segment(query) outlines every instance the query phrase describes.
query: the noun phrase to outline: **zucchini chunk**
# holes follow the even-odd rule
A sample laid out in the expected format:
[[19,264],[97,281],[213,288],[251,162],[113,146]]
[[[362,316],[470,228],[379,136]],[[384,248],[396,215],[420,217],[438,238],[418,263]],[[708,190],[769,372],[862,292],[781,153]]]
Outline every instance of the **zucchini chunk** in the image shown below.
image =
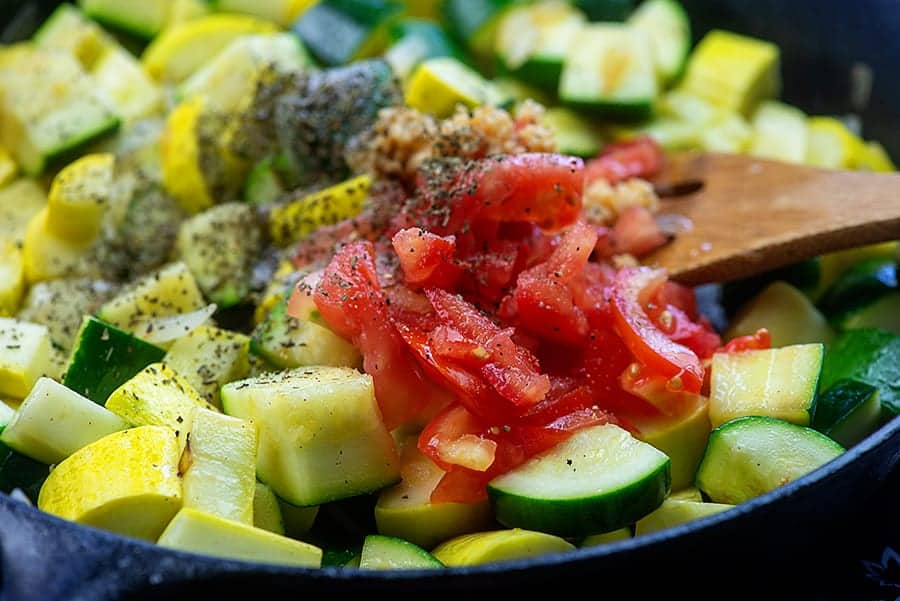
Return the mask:
[[183,508],[174,518],[159,538],[158,544],[164,547],[230,559],[299,567],[321,567],[322,550],[312,545],[244,524],[208,514],[191,508]]
[[20,178],[0,188],[0,239],[7,240],[14,244],[20,244],[24,241],[26,230],[30,221],[47,205],[47,194],[37,181],[29,178]]
[[488,485],[488,492],[498,521],[505,525],[533,529],[565,536],[576,536],[611,531],[634,522],[659,506],[669,493],[671,482],[670,460],[665,454],[648,444],[635,439],[627,431],[611,424],[583,429],[559,445],[491,481]]
[[253,526],[280,535],[285,535],[285,525],[280,505],[276,496],[269,486],[257,481],[255,487],[253,505]]
[[735,418],[752,415],[779,418],[804,426],[809,424],[812,415],[824,357],[823,344],[815,343],[763,350],[749,351],[737,353],[716,353],[712,359],[709,409],[712,425],[716,427]]
[[504,15],[514,4],[514,0],[444,0],[441,6],[442,17],[450,33],[476,55],[479,59],[486,59],[493,56],[495,45],[496,32]]
[[783,281],[775,281],[742,308],[734,318],[726,334],[727,339],[753,334],[761,328],[769,329],[773,348],[798,344],[830,342],[834,335],[823,315],[800,290]]
[[0,395],[21,399],[27,395],[41,376],[52,373],[51,349],[52,345],[49,332],[46,326],[8,318],[0,318]]
[[645,0],[628,19],[628,24],[647,33],[653,46],[654,63],[662,85],[666,86],[679,79],[684,71],[691,48],[691,30],[690,21],[684,8],[678,0]]
[[876,429],[881,419],[881,406],[877,387],[853,380],[843,380],[836,383],[819,397],[813,422],[813,428],[827,435],[846,447],[854,445]]
[[728,510],[735,505],[720,503],[708,503],[684,500],[676,500],[669,498],[660,507],[637,522],[635,526],[635,536],[641,536],[665,529]]
[[14,242],[4,241],[0,243],[0,317],[14,315],[19,308],[26,286],[24,257],[20,248]]
[[384,54],[384,58],[390,65],[397,76],[402,80],[406,80],[420,63],[428,59],[448,56],[458,58],[462,56],[460,49],[448,36],[442,27],[433,21],[422,19],[407,18],[396,23],[390,28],[390,33],[393,43]]
[[241,334],[206,325],[201,325],[185,335],[177,339],[167,352],[163,361],[187,380],[207,401],[216,406],[220,405],[219,388],[227,383],[245,378],[249,373],[249,338]]
[[398,538],[380,535],[369,535],[365,538],[362,548],[359,566],[362,569],[417,569],[440,568],[444,565],[432,555],[423,549],[407,541]]
[[92,316],[85,316],[78,331],[68,363],[63,382],[70,389],[102,405],[114,391],[150,364],[160,361],[166,355],[164,350],[141,340]]
[[152,38],[159,33],[167,22],[170,9],[175,0],[144,0],[137,2],[130,0],[79,0],[79,5],[86,14],[99,22],[114,28],[120,29],[137,36],[146,39]]
[[697,486],[715,503],[739,504],[799,478],[842,454],[845,448],[817,431],[782,420],[769,417],[752,416],[735,419],[717,428],[712,432],[706,452],[697,473]]
[[823,294],[819,301],[819,306],[832,323],[840,329],[851,329],[865,327],[878,327],[900,334],[900,287],[897,264],[893,258],[871,258],[856,264],[842,274]]
[[693,409],[675,417],[662,414],[649,418],[636,420],[634,425],[638,428],[639,432],[635,434],[637,438],[655,447],[667,455],[671,461],[672,490],[680,490],[693,484],[698,466],[702,458],[712,426],[709,417],[709,403],[703,397],[699,397]]
[[585,26],[575,36],[566,58],[559,85],[559,96],[564,103],[587,110],[602,116],[635,120],[649,117],[658,92],[658,84],[654,66],[652,45],[645,32],[623,25],[603,23]]
[[809,135],[806,115],[797,108],[775,101],[763,101],[753,115],[752,124],[754,131],[753,138],[749,151],[751,155],[796,163],[803,163],[807,155],[809,144]]
[[559,153],[587,158],[593,158],[598,154],[601,144],[601,138],[593,124],[577,113],[563,107],[553,107],[545,111],[542,122],[553,131],[555,136]]
[[387,42],[387,30],[391,21],[402,12],[403,8],[400,3],[388,0],[321,0],[302,14],[292,27],[293,32],[299,37],[310,51],[322,64],[330,66],[341,65],[378,55],[384,50]]
[[393,441],[383,424],[375,401],[371,376],[347,368],[327,367],[305,367],[227,384],[221,391],[225,413],[255,422],[259,428],[259,445],[257,471],[259,479],[270,486],[279,497],[294,505],[309,506],[375,491],[399,480],[399,466]]
[[83,447],[109,434],[126,429],[130,425],[108,410],[49,378],[42,377],[36,383],[0,436],[0,440],[9,447],[42,463],[56,464]]

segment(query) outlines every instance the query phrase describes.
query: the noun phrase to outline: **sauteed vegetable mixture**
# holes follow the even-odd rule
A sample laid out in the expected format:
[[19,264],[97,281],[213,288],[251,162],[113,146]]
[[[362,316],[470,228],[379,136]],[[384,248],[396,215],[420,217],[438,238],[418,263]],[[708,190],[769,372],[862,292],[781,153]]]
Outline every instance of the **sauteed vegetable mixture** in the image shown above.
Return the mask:
[[779,101],[779,49],[771,43],[723,31],[709,32],[693,49],[689,19],[677,0],[540,2],[481,0],[400,3],[387,0],[85,0],[60,6],[29,41],[0,47],[0,449],[0,490],[56,516],[177,549],[260,562],[394,569],[470,565],[611,543],[717,513],[795,480],[839,455],[900,410],[900,306],[896,242],[834,254],[722,287],[727,319],[713,327],[694,294],[652,264],[652,252],[674,236],[652,183],[670,149],[739,152],[833,168],[894,169],[879,143],[865,142],[842,119],[807,115]]

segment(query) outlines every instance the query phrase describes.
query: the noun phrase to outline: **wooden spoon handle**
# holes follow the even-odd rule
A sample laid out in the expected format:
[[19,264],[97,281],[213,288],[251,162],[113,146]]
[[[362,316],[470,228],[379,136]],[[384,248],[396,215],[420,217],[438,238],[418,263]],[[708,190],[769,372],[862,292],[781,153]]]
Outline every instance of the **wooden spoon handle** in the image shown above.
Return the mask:
[[829,252],[864,244],[900,239],[900,174],[825,170],[735,155],[685,153],[671,157],[660,181],[671,183],[693,179],[703,180],[704,188],[692,195],[664,200],[661,213],[674,213],[686,217],[686,228],[669,244],[652,254],[646,262],[667,267],[673,278],[688,284],[733,280]]

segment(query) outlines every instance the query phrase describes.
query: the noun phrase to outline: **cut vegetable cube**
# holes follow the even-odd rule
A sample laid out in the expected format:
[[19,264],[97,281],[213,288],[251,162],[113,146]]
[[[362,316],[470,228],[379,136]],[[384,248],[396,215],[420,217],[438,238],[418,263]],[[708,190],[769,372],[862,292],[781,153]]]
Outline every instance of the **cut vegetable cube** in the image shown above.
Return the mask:
[[892,172],[897,170],[895,165],[882,145],[876,141],[870,141],[858,150],[858,154],[853,161],[857,168],[878,172]]
[[376,524],[380,533],[409,541],[424,548],[432,548],[439,543],[453,537],[487,528],[491,521],[491,511],[487,501],[472,503],[430,503],[431,494],[445,473],[417,448],[417,436],[411,436],[403,445],[400,459],[401,467],[401,482],[381,492],[374,509]]
[[514,4],[514,0],[444,0],[441,6],[443,19],[451,33],[479,58],[484,59],[493,56],[497,29],[506,11]]
[[375,401],[371,376],[347,368],[325,367],[307,367],[227,384],[222,390],[223,407],[228,414],[254,421],[259,426],[258,477],[280,497],[293,505],[308,506],[374,491],[399,480],[399,467],[393,441],[383,424]]
[[628,19],[630,25],[647,33],[653,45],[654,62],[661,82],[664,86],[680,78],[686,66],[691,46],[691,32],[690,21],[684,8],[678,0],[644,0]]
[[702,458],[711,429],[709,414],[709,403],[702,397],[698,397],[695,407],[677,416],[659,415],[652,418],[636,419],[634,425],[640,430],[634,435],[639,439],[653,446],[667,455],[671,463],[671,489],[680,490],[693,484],[698,466]]
[[117,46],[115,40],[77,8],[67,3],[59,5],[35,33],[32,39],[35,44],[43,48],[63,50],[74,56],[86,70],[90,71],[101,56]]
[[272,21],[284,27],[288,26],[295,21],[299,15],[313,4],[313,0],[211,0],[210,2],[216,10],[222,12],[243,13]]
[[19,307],[25,288],[25,270],[23,253],[14,243],[5,241],[0,244],[0,317],[9,316],[15,314]]
[[498,27],[496,41],[496,52],[505,67],[515,75],[530,83],[553,90],[557,87],[567,53],[576,33],[585,25],[585,16],[576,8],[562,0],[551,1],[515,7],[504,15]]
[[808,126],[806,117],[800,110],[776,101],[765,101],[759,106],[752,119],[754,133],[749,153],[756,156],[801,164],[806,158],[809,146]]
[[422,62],[412,74],[406,87],[405,100],[407,105],[422,112],[429,113],[441,118],[452,115],[458,104],[471,109],[484,104],[500,105],[505,100],[491,82],[483,78],[479,73],[455,58],[449,57],[439,57]]
[[160,361],[166,355],[164,350],[139,339],[91,316],[86,316],[77,335],[64,377],[64,383],[67,387],[99,404],[103,405],[112,392],[129,380],[150,364]]
[[819,301],[819,306],[832,323],[841,330],[867,327],[877,327],[900,334],[900,299],[900,279],[894,258],[871,258],[859,262],[843,273],[822,295]]
[[3,443],[21,453],[43,463],[56,464],[83,447],[105,436],[127,428],[128,424],[116,415],[77,393],[46,377],[42,377],[36,383],[0,436]]
[[667,499],[659,508],[637,522],[635,528],[635,536],[641,536],[673,527],[725,511],[735,506],[731,504],[695,502],[694,501]]
[[488,491],[498,521],[506,525],[534,529],[566,536],[579,536],[618,529],[634,522],[659,506],[669,493],[671,484],[670,461],[666,455],[652,446],[634,438],[626,431],[616,425],[608,424],[580,430],[565,441],[489,482]]
[[854,445],[877,428],[882,414],[878,389],[868,384],[852,380],[842,380],[837,382],[821,395],[817,401],[816,410],[812,426],[846,447]]
[[207,401],[216,406],[220,405],[219,390],[224,384],[245,378],[249,372],[249,338],[244,335],[210,326],[202,325],[175,341],[166,354],[164,362],[186,379]]
[[188,443],[182,461],[184,507],[191,508],[237,522],[254,525],[254,498],[256,491],[256,473],[257,427],[252,423],[205,409],[198,408],[193,415]]
[[778,46],[768,42],[729,32],[715,30],[708,33],[700,42],[689,59],[682,87],[689,92],[706,99],[721,108],[747,115],[751,114],[760,100],[777,97],[780,91],[780,63]]
[[791,285],[781,281],[775,281],[744,307],[739,312],[734,318],[726,334],[727,339],[753,334],[763,327],[770,331],[772,347],[776,347],[817,342],[828,343],[833,337],[833,332],[820,312],[803,293]]
[[845,168],[854,168],[857,155],[861,153],[864,143],[861,139],[848,129],[846,125],[837,119],[830,117],[811,117],[808,123],[809,141],[805,163],[815,166],[834,169]]
[[31,390],[38,378],[51,372],[52,368],[50,355],[52,346],[48,330],[45,326],[9,318],[0,318],[0,395],[23,399]]
[[199,310],[205,306],[205,302],[194,278],[184,263],[176,262],[134,282],[125,288],[115,297],[102,306],[98,313],[98,317],[123,330],[134,331],[147,319],[184,314]]
[[55,467],[41,489],[38,502],[39,509],[63,518],[129,536],[155,541],[181,506],[182,500],[181,482],[177,472],[181,450],[173,431],[167,427],[145,426],[111,434],[79,450]]
[[836,442],[819,432],[778,419],[754,416],[735,419],[714,430],[697,474],[697,486],[713,501],[719,503],[738,504],[775,489],[799,478],[842,454],[845,450]]
[[446,566],[467,566],[534,557],[574,550],[574,545],[559,537],[545,533],[519,529],[512,529],[463,535],[445,542],[438,546],[432,554]]
[[378,55],[384,50],[387,40],[387,28],[391,20],[402,12],[402,7],[399,3],[388,0],[321,0],[302,14],[292,28],[310,51],[322,63],[330,66],[346,64],[353,61]]
[[143,0],[136,2],[129,0],[79,0],[79,5],[86,14],[102,23],[115,28],[119,28],[142,38],[148,39],[156,36],[167,22],[173,0]]
[[329,225],[341,220],[352,217],[361,211],[367,198],[371,183],[371,176],[362,175],[329,187],[273,209],[269,219],[269,231],[272,238],[278,245],[285,246],[301,239],[323,225]]
[[765,416],[782,419],[801,425],[808,425],[812,414],[824,356],[823,344],[804,344],[780,348],[732,353],[716,353],[712,359],[709,410],[710,420],[715,427],[741,416]]
[[111,153],[85,155],[67,166],[54,177],[48,197],[47,228],[53,233],[72,242],[83,242],[95,240],[99,234],[102,220],[109,206],[113,192],[113,176],[115,165],[115,158]]
[[0,188],[0,239],[16,244],[24,241],[26,230],[31,220],[47,204],[47,196],[44,190],[34,179],[21,178]]
[[552,130],[556,138],[558,151],[562,154],[591,158],[597,155],[600,149],[601,139],[593,123],[571,110],[561,107],[554,107],[546,110],[543,116],[543,123]]
[[117,112],[125,123],[133,123],[141,119],[157,115],[163,108],[163,92],[149,76],[139,61],[124,49],[116,48],[104,54],[96,63],[91,73],[99,88],[105,92]]
[[285,535],[285,526],[280,505],[276,496],[270,487],[260,482],[256,482],[253,503],[253,526],[265,530],[281,535]]
[[827,391],[839,381],[847,379],[859,381],[878,388],[882,408],[890,415],[900,414],[900,336],[883,330],[873,329],[857,329],[847,331],[838,337],[828,349],[822,371],[821,389]]
[[164,547],[230,559],[299,567],[321,567],[322,550],[310,544],[294,540],[257,528],[201,512],[194,509],[187,508],[180,510],[159,538],[159,544]]
[[394,41],[384,55],[384,59],[389,63],[394,72],[401,80],[405,80],[421,62],[429,59],[448,56],[458,58],[462,54],[457,46],[448,36],[442,27],[437,22],[421,19],[404,19],[391,27],[391,35]]
[[209,404],[180,376],[164,363],[156,363],[148,366],[113,392],[105,404],[106,408],[118,415],[134,426],[152,425],[168,427],[175,431],[183,446],[187,441],[195,411],[199,408],[217,411],[215,407]]
[[559,95],[563,102],[592,111],[603,116],[633,119],[646,118],[652,113],[652,106],[658,92],[651,42],[644,32],[623,25],[611,24],[592,24],[583,28],[575,35],[564,65],[559,86]]
[[361,553],[359,565],[360,569],[417,569],[440,568],[444,565],[432,555],[423,549],[407,541],[397,538],[380,535],[368,535],[364,541]]
[[26,278],[31,283],[57,279],[83,276],[98,277],[99,267],[96,257],[92,255],[93,240],[82,241],[63,238],[52,231],[49,226],[49,210],[45,207],[31,219],[25,232],[23,247],[23,256]]
[[47,165],[90,142],[116,129],[119,125],[119,118],[114,109],[98,91],[93,81],[83,70],[75,58],[63,51],[36,48],[0,66],[0,89],[3,93],[0,103],[0,140],[12,153],[25,172],[34,175],[41,174]]
[[158,81],[181,82],[194,73],[240,36],[263,33],[276,33],[277,27],[270,22],[243,15],[221,14],[207,16],[175,25],[167,29],[146,48],[141,59],[147,72]]

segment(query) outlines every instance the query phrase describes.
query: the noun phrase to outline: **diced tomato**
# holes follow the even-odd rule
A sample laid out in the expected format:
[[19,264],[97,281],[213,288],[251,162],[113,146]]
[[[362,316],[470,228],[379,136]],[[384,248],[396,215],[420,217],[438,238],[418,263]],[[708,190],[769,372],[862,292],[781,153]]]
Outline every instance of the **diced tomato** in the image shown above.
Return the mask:
[[569,284],[581,274],[596,244],[597,235],[595,229],[583,222],[578,222],[562,235],[559,244],[547,260],[521,273],[514,293],[519,323],[532,333],[548,341],[571,345],[582,344],[588,334],[589,326],[587,317],[575,302],[572,289]]
[[418,366],[391,321],[376,273],[373,244],[367,242],[356,242],[347,245],[336,254],[328,265],[315,293],[315,303],[326,323],[339,334],[350,339],[363,355],[365,371],[373,377],[376,397],[387,428],[392,429],[414,417],[430,403],[441,402],[445,394],[427,378]]
[[638,361],[660,375],[669,378],[681,378],[684,391],[699,393],[704,377],[704,369],[697,355],[689,348],[670,339],[650,318],[645,307],[665,281],[665,271],[642,267],[622,269],[617,275],[612,290],[612,303],[615,328],[628,348]]
[[419,228],[409,228],[397,232],[392,239],[392,244],[403,270],[405,282],[412,287],[452,287],[460,277],[463,268],[455,261],[456,240],[454,236],[438,236]]
[[767,329],[763,328],[758,330],[752,335],[747,335],[735,338],[728,342],[721,350],[722,352],[731,353],[741,352],[753,350],[765,350],[771,348],[771,336]]
[[557,154],[527,153],[468,162],[462,166],[441,165],[429,167],[421,174],[419,184],[420,196],[409,203],[395,221],[399,230],[416,224],[438,235],[456,234],[461,232],[478,220],[505,222],[532,222],[547,230],[557,230],[575,221],[581,210],[581,195],[583,187],[583,163],[581,159]]
[[610,236],[612,245],[612,249],[615,254],[627,253],[639,258],[668,243],[668,238],[661,230],[651,212],[647,208],[634,206],[626,208],[618,217],[612,228]]
[[649,178],[659,173],[662,168],[664,158],[662,150],[658,143],[648,136],[642,136],[635,139],[606,145],[598,157],[588,162],[585,168],[585,183],[588,184],[597,179],[602,178],[612,184],[634,177]]

